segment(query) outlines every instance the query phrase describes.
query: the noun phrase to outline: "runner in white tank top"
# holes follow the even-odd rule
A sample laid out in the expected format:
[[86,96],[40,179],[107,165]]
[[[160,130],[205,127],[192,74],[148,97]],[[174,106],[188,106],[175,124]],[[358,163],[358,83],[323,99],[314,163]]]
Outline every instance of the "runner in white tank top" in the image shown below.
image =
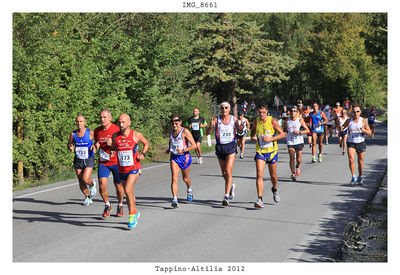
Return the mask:
[[332,131],[334,122],[333,118],[332,111],[331,107],[328,105],[326,105],[324,110],[322,111],[325,113],[327,120],[327,122],[324,127],[324,131],[325,143],[327,145],[329,144],[328,139],[328,131],[329,133],[329,138],[333,137],[332,136]]
[[[290,158],[289,164],[291,171],[291,180],[296,181],[296,176],[300,176],[301,172],[300,167],[301,162],[302,150],[304,146],[304,141],[303,134],[309,133],[310,131],[303,119],[298,113],[298,108],[295,106],[290,109],[289,118],[284,124],[284,129],[287,133],[287,139],[288,151]],[[299,130],[303,127],[303,131]],[[296,159],[296,167],[295,164],[295,157]]]
[[342,129],[344,130],[342,131],[340,131],[341,128],[344,124],[349,118],[347,115],[347,111],[346,109],[342,109],[340,112],[340,115],[337,117],[336,122],[336,128],[339,129],[340,132],[338,136],[339,136],[339,147],[342,148],[342,155],[344,155],[346,151],[347,145],[347,140],[348,134],[347,127]]
[[[367,120],[361,117],[361,108],[357,104],[353,104],[353,118],[348,118],[341,128],[341,132],[348,126],[348,134],[349,136],[347,142],[348,152],[349,166],[352,177],[349,185],[362,184],[363,162],[364,157],[366,149],[365,139],[365,135],[371,135],[371,131],[367,122]],[[359,175],[356,179],[355,170],[355,156],[357,152],[358,164],[358,169]]]
[[243,113],[241,112],[239,113],[238,126],[238,132],[236,136],[237,144],[237,145],[240,149],[240,158],[243,159],[244,157],[244,151],[245,143],[247,135],[247,131],[250,127],[250,125],[247,118],[245,118]]

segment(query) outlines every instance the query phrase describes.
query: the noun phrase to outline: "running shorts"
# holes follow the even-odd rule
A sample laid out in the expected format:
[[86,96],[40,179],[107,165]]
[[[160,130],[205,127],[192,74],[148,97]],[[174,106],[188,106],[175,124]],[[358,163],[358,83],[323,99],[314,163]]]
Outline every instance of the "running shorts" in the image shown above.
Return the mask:
[[368,120],[368,124],[371,125],[376,124],[376,121],[374,120]]
[[344,136],[348,134],[348,131],[346,130],[342,132],[340,132],[340,136],[344,137]]
[[322,133],[314,133],[312,134],[317,134],[318,138],[319,137],[324,135],[324,132],[320,132]]
[[191,164],[192,163],[192,159],[190,153],[186,153],[185,155],[175,155],[171,154],[170,159],[171,160],[178,164],[178,165],[182,170],[186,170]]
[[132,170],[127,173],[119,173],[119,176],[121,180],[127,180],[128,176],[131,174],[137,174],[139,173],[140,175],[140,169],[135,169],[133,170]]
[[254,158],[255,162],[258,159],[264,160],[266,163],[270,164],[274,164],[278,162],[278,152],[277,150],[269,153],[263,153],[261,154],[257,152]]
[[292,148],[296,150],[294,151],[299,151],[303,150],[304,144],[305,143],[301,143],[301,144],[292,145],[288,145],[288,148]]
[[233,141],[233,142],[226,144],[216,144],[216,148],[215,146],[216,151],[217,152],[215,152],[218,158],[225,161],[227,156],[235,153],[236,155],[237,151],[237,145],[236,141]]
[[201,143],[202,141],[202,137],[200,133],[199,131],[199,133],[195,132],[192,132],[192,134],[193,138],[196,143]]
[[362,153],[366,151],[366,145],[365,140],[364,142],[358,143],[347,142],[347,146],[348,148],[352,148],[356,149],[357,154],[358,153]]
[[73,165],[75,170],[79,170],[84,169],[88,167],[94,167],[95,156],[93,153],[93,156],[87,159],[79,159],[75,157],[74,158],[74,163]]
[[99,164],[98,167],[98,178],[108,178],[111,170],[113,175],[114,183],[121,183],[120,177],[119,176],[118,165],[114,165],[108,166],[101,164]]
[[236,138],[239,139],[245,137],[247,137],[247,130],[244,130],[242,134],[236,134]]

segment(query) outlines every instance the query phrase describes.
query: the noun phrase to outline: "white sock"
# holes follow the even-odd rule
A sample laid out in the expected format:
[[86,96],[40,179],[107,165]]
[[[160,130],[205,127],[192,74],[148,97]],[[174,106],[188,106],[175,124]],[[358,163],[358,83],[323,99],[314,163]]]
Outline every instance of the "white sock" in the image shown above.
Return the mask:
[[108,203],[105,203],[105,205],[110,206],[110,202],[106,202]]

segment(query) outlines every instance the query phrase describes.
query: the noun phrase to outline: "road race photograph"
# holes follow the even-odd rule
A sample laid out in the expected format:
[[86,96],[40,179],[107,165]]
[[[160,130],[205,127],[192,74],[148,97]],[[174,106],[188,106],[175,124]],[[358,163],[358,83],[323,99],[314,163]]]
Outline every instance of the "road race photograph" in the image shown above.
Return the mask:
[[[388,264],[388,38],[390,13],[388,9],[343,11],[285,12],[263,10],[225,11],[227,1],[199,2],[172,1],[178,11],[85,10],[14,10],[9,13],[11,42],[12,128],[12,194],[10,240],[11,265],[39,263],[47,270],[49,263],[86,263],[78,269],[88,270],[96,263],[134,263],[145,265],[142,274],[224,273],[255,274],[266,271],[269,263],[280,263],[274,270],[289,263],[330,263],[328,269],[341,263],[363,263],[360,268],[368,270],[368,263]],[[266,264],[259,271],[253,264]]]

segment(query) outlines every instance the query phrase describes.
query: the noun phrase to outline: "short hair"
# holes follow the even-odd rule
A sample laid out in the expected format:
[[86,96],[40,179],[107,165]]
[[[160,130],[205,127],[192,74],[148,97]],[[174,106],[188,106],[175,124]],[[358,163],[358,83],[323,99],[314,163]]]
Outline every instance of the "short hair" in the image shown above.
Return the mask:
[[359,107],[361,110],[361,106],[357,103],[353,103],[352,106],[353,110],[355,107]]
[[111,118],[112,115],[111,114],[111,111],[107,109],[102,109],[104,110],[101,110],[100,114],[103,112],[107,112]]
[[257,109],[264,109],[268,110],[268,108],[266,104],[264,103],[260,103],[257,107]]
[[182,120],[179,114],[175,113],[172,115],[171,115],[170,119],[173,120],[171,119],[178,118],[180,120]]

